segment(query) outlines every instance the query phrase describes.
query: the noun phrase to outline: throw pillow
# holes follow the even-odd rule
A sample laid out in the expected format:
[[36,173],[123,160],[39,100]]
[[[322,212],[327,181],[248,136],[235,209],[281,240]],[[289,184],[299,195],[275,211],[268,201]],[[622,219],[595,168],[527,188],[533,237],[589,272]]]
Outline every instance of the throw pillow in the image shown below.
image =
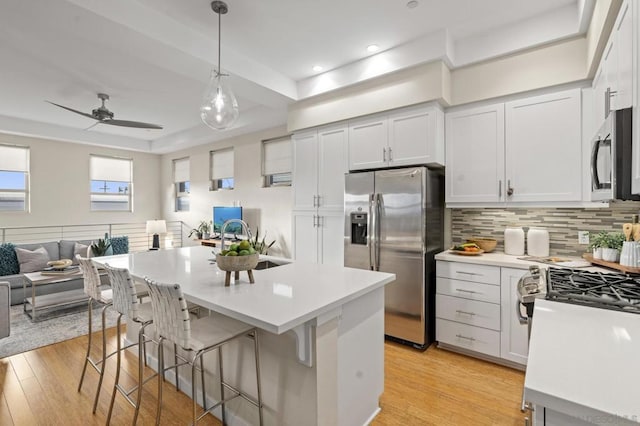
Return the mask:
[[42,246],[33,251],[20,248],[15,248],[16,253],[20,266],[20,273],[26,273],[40,271],[47,267],[47,263],[50,259],[47,250]]
[[78,263],[77,258],[76,260],[76,255],[79,255],[84,258],[88,257],[88,255],[89,245],[82,244],[76,242],[74,245],[74,251],[72,261],[73,259],[73,265],[77,265]]
[[117,237],[112,237],[110,240],[114,255],[123,254],[127,254],[129,251],[129,245],[128,236],[119,236]]
[[0,245],[0,276],[12,275],[20,273],[20,267],[15,250],[15,246],[11,243],[4,243]]

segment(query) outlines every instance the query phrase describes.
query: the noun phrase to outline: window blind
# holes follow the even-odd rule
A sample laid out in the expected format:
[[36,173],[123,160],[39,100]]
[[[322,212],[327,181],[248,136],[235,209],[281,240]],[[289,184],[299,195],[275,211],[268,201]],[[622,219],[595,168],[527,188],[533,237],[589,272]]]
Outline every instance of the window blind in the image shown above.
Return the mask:
[[268,175],[291,172],[292,168],[292,153],[291,138],[285,138],[263,142],[263,175]]
[[234,153],[233,149],[228,149],[224,150],[211,152],[211,179],[213,180],[229,178],[234,178]]
[[185,182],[190,181],[190,162],[189,158],[179,159],[173,160],[174,166],[174,183]]
[[0,171],[25,172],[29,172],[29,148],[27,147],[12,146],[6,145],[0,145]]
[[94,155],[90,155],[90,180],[122,182],[132,182],[132,160],[112,157],[106,157]]

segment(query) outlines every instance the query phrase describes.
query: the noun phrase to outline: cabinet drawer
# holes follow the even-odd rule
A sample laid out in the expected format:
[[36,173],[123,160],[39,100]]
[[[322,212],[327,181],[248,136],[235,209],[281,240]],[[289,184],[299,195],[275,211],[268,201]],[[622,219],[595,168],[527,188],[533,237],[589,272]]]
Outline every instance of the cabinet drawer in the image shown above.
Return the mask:
[[481,327],[492,329],[498,331],[500,330],[500,305],[438,294],[436,296],[436,317]]
[[448,278],[439,277],[436,279],[437,293],[440,294],[492,303],[500,304],[500,286],[482,284],[468,281],[456,280]]
[[436,321],[436,341],[486,354],[497,357],[500,357],[500,332],[472,326],[438,318]]
[[475,264],[457,262],[441,261],[437,261],[436,272],[438,277],[450,278],[454,279],[477,282],[499,286],[500,284],[500,267]]

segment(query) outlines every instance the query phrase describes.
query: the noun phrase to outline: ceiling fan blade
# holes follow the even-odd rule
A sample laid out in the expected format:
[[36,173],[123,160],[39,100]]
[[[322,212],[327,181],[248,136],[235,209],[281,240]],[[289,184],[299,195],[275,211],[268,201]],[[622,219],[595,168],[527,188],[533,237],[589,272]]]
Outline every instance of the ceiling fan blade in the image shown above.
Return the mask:
[[92,119],[95,120],[97,120],[96,119],[93,115],[76,110],[59,104],[54,103],[50,101],[45,101],[51,104],[61,108],[78,114]]
[[163,129],[163,127],[159,125],[141,122],[124,120],[112,119],[103,120],[99,123],[118,126],[138,128],[149,129]]

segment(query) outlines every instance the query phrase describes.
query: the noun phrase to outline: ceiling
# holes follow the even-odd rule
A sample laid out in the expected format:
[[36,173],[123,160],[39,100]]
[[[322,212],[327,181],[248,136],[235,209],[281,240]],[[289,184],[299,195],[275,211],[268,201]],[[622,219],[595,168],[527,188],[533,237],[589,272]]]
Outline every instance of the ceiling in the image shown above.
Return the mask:
[[[420,0],[414,9],[407,6],[408,0],[228,0],[229,13],[222,16],[222,68],[231,75],[231,85],[240,105],[240,118],[233,128],[223,131],[212,130],[199,121],[199,102],[217,58],[217,16],[211,10],[209,0],[28,0],[1,0],[0,7],[0,132],[33,136],[158,153],[164,153],[285,124],[288,104],[364,80],[362,67],[372,66],[374,58],[387,58],[385,69],[369,69],[366,78],[439,59],[454,68],[586,33],[595,0]],[[163,130],[143,130],[100,124],[87,130],[95,121],[47,104],[46,100],[89,113],[99,105],[98,92],[110,94],[107,105],[116,118],[162,124]],[[365,48],[376,43],[381,49],[373,55]],[[316,84],[331,75],[332,85]],[[313,65],[323,66],[323,72],[313,72]]]

